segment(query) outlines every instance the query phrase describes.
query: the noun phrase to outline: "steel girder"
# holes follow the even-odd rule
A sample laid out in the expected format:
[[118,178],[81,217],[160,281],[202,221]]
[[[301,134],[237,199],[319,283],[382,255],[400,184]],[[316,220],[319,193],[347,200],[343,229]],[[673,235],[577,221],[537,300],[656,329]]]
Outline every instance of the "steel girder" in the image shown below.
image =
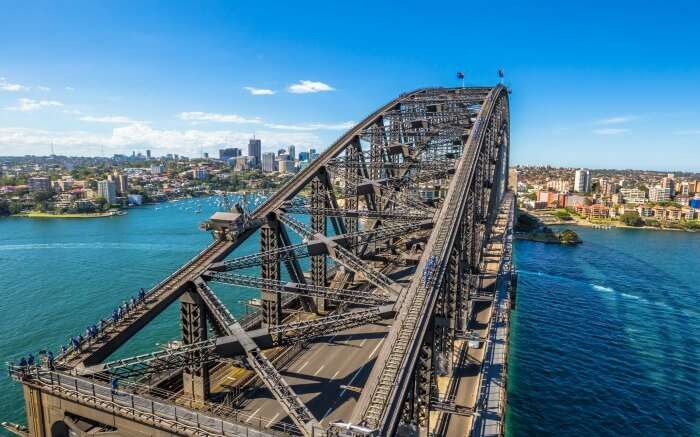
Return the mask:
[[[428,243],[418,268],[423,269],[428,258],[434,256],[440,261],[428,285],[415,278],[405,293],[405,298],[397,300],[397,318],[381,351],[351,419],[355,423],[361,422],[383,434],[390,434],[396,430],[400,416],[398,412],[407,392],[409,376],[413,371],[426,330],[431,325],[432,315],[445,278],[447,260],[457,238],[454,230],[459,228],[470,198],[477,197],[478,219],[482,221],[481,216],[487,216],[496,207],[483,200],[485,180],[490,176],[484,168],[483,151],[488,148],[484,127],[497,122],[492,116],[496,106],[507,104],[507,94],[504,88],[499,86],[491,91],[472,130],[456,173],[452,181],[433,234]],[[484,240],[481,234],[477,246],[481,249]]]
[[[478,271],[481,253],[495,216],[492,210],[504,191],[508,157],[508,114],[506,89],[501,86],[494,88],[462,89],[426,89],[402,95],[370,115],[343,136],[246,218],[245,224],[201,254],[156,289],[170,290],[183,279],[193,280],[207,270],[262,266],[262,287],[267,295],[266,328],[246,336],[278,346],[389,317],[393,319],[388,339],[384,342],[352,418],[388,435],[395,432],[404,401],[412,405],[410,417],[416,418],[416,405],[429,411],[431,403],[430,389],[425,390],[425,368],[430,368],[428,379],[434,376],[434,363],[419,356],[435,327],[435,308],[439,297],[442,315],[455,320]],[[347,290],[367,293],[396,299],[395,304],[335,314],[303,324],[282,324],[280,306],[280,263],[284,263],[295,283],[308,288],[297,259],[309,255],[309,244],[291,245],[280,223],[286,206],[287,212],[311,214],[311,229],[289,220],[284,224],[310,241],[313,247],[328,247],[323,253],[353,272],[360,288],[337,285],[349,280],[346,274],[331,278],[312,272],[314,292],[349,296]],[[113,370],[139,367],[146,360],[156,372],[196,365],[231,356],[232,344],[248,343],[243,334],[233,335],[230,327],[237,323],[214,294],[200,291],[208,319],[225,337],[194,342],[177,350],[162,351],[146,359],[105,364]],[[413,228],[400,235],[390,233],[384,223],[404,221],[412,214],[428,218],[434,226],[415,273],[402,288],[363,259],[367,243],[386,236],[385,253],[392,255],[405,250],[395,242],[412,238],[421,228]],[[414,196],[415,186],[438,179],[449,182],[446,196],[432,208]],[[260,229],[262,254],[235,259],[225,264],[214,264]],[[278,388],[285,385],[267,365],[248,353],[258,374]],[[286,404],[301,429],[314,420],[292,399]],[[436,270],[424,285],[420,275],[431,255],[437,258]],[[301,206],[287,204],[308,187],[312,187],[312,201]],[[324,221],[332,223],[336,236],[326,236]],[[133,332],[111,336],[122,344]],[[448,337],[429,344],[449,342],[455,328],[451,323]],[[358,221],[369,219],[368,231],[360,231]],[[364,194],[357,190],[368,183],[374,188]],[[274,395],[285,406],[286,392]],[[454,246],[459,246],[461,254],[455,261]],[[431,345],[428,354],[435,356]]]
[[336,302],[343,302],[366,306],[373,306],[386,304],[391,301],[385,296],[365,291],[327,287],[310,284],[304,284],[293,282],[288,282],[259,278],[251,276],[214,272],[206,272],[204,276],[210,281],[256,289],[274,290],[284,293],[289,293],[304,296],[325,299]]

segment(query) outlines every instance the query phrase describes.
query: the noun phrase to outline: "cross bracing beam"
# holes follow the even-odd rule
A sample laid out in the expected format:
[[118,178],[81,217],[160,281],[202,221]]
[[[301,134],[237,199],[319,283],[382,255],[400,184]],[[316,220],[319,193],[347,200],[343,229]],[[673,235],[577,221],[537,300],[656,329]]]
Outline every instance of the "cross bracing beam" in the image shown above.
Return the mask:
[[286,214],[280,213],[279,216],[281,221],[297,233],[309,240],[304,243],[283,247],[254,254],[235,258],[210,265],[210,270],[219,271],[229,271],[253,267],[261,265],[263,261],[272,257],[277,257],[282,261],[303,258],[320,253],[330,253],[328,246],[331,242],[332,247],[339,245],[360,245],[403,236],[411,232],[421,229],[430,229],[432,221],[426,220],[424,215],[420,220],[414,220],[406,223],[394,224],[361,231],[328,237],[317,235],[302,223]]
[[[298,396],[261,350],[252,338],[246,332],[237,320],[229,313],[228,317],[232,318],[233,323],[228,328],[237,342],[242,346],[245,351],[246,359],[249,364],[280,404],[286,413],[305,435],[311,435],[313,427],[319,423]],[[196,282],[197,289],[204,290],[207,295],[214,295],[205,282],[198,278]]]
[[338,288],[333,288],[309,284],[305,284],[264,279],[250,276],[227,273],[213,272],[205,272],[204,277],[211,281],[257,289],[265,288],[287,293],[296,294],[302,296],[324,298],[333,301],[344,302],[361,305],[372,306],[385,304],[390,301],[387,297],[364,291]]
[[323,241],[328,249],[330,256],[342,265],[357,273],[363,274],[366,280],[374,285],[378,288],[393,295],[400,293],[400,286],[385,275],[368,266],[366,262],[361,259],[356,255],[324,236],[315,234],[302,223],[292,218],[285,214],[277,214],[280,221],[305,238],[313,238]]
[[186,345],[180,345],[161,350],[83,368],[76,368],[75,372],[80,375],[89,375],[105,373],[121,378],[141,377],[181,368],[188,365],[201,364],[227,359],[240,360],[247,350],[257,348],[259,344],[266,348],[306,341],[370,323],[374,323],[393,316],[393,308],[390,304],[303,321],[287,323],[264,329],[245,331],[245,337],[239,332],[235,335],[235,322],[226,326],[229,335]]
[[507,94],[501,85],[491,91],[476,121],[473,134],[469,138],[456,173],[451,182],[433,233],[430,238],[418,267],[419,271],[423,271],[429,258],[434,257],[437,261],[433,274],[425,281],[415,275],[407,290],[397,302],[397,317],[379,354],[375,365],[357,403],[351,419],[355,423],[362,421],[383,435],[391,434],[396,428],[399,418],[399,408],[407,389],[408,374],[414,369],[420,345],[423,340],[443,279],[445,261],[453,246],[456,232],[462,219],[467,197],[474,194],[475,173],[478,165],[477,158],[484,147],[485,138],[482,120],[494,121],[491,116],[497,99],[500,104],[507,101]]
[[374,219],[402,221],[409,221],[424,220],[430,217],[426,215],[419,213],[407,211],[395,210],[378,211],[374,210],[358,209],[351,210],[343,209],[321,208],[314,208],[304,205],[294,205],[292,206],[284,206],[283,209],[290,214],[323,214],[327,216],[340,217],[360,217]]

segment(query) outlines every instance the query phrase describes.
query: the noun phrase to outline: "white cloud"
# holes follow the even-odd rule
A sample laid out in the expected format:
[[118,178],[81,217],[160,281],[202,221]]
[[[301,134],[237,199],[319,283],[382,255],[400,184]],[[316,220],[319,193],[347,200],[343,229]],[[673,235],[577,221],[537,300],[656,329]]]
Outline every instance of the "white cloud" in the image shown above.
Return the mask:
[[636,120],[638,118],[635,116],[615,116],[617,117],[612,117],[600,120],[599,120],[594,124],[602,125],[606,125],[621,124]]
[[137,121],[133,120],[128,117],[124,116],[104,116],[100,117],[92,116],[84,116],[79,118],[80,121],[91,122],[95,123],[118,124],[126,124],[137,123]]
[[[137,122],[124,126],[116,127],[108,134],[101,134],[85,131],[53,131],[16,127],[0,128],[0,155],[37,154],[45,153],[45,147],[53,143],[61,147],[64,153],[74,155],[96,155],[98,148],[103,146],[107,154],[120,153],[139,148],[147,148],[194,156],[198,154],[201,147],[217,147],[223,144],[244,147],[254,132],[245,132],[225,130],[214,131],[194,130],[167,130],[157,129],[147,124]],[[318,145],[320,141],[316,135],[306,132],[255,131],[256,137],[261,139],[265,148],[273,149],[290,144],[305,146]]]
[[67,91],[75,91],[75,88],[68,86],[67,85],[64,89]]
[[605,128],[603,129],[598,129],[594,130],[594,133],[600,135],[616,135],[628,132],[628,129],[622,128]]
[[26,98],[19,98],[18,101],[18,106],[5,108],[6,110],[26,112],[37,110],[49,107],[62,107],[63,103],[53,100],[34,100]]
[[5,91],[15,92],[29,90],[29,87],[18,84],[10,83],[4,77],[0,77],[0,90]]
[[273,91],[275,90],[258,88],[247,86],[242,88],[246,90],[252,95],[273,95],[277,92]]
[[316,93],[320,92],[333,91],[334,88],[322,82],[317,82],[306,80],[302,80],[296,84],[291,85],[286,89],[291,93],[297,94],[312,93]]
[[195,111],[193,112],[183,112],[179,114],[179,118],[190,121],[206,121],[230,123],[238,123],[245,124],[243,123],[258,124],[263,122],[259,117],[251,118],[247,118],[234,114],[222,114],[203,112]]
[[39,85],[39,86],[36,87],[37,90],[47,92],[51,90],[51,88],[49,87]]
[[265,126],[272,129],[276,129],[298,131],[332,130],[346,130],[351,128],[355,126],[357,122],[350,121],[334,124],[313,123],[298,125],[290,125],[280,124],[266,123]]

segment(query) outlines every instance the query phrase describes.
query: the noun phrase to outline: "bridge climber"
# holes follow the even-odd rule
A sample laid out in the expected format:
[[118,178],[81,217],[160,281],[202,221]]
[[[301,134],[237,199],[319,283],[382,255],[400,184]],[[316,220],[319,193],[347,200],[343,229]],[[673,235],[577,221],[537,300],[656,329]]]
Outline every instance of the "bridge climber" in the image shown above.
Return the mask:
[[[401,95],[366,117],[252,212],[237,208],[213,216],[202,227],[213,232],[213,243],[149,291],[142,290],[97,325],[89,325],[87,339],[72,338],[70,346],[54,356],[52,369],[25,364],[9,369],[25,386],[31,435],[50,435],[47,427],[68,417],[99,425],[107,413],[116,419],[103,427],[126,436],[130,432],[153,430],[189,435],[245,435],[252,427],[261,435],[428,435],[431,415],[467,417],[474,410],[440,394],[437,379],[453,373],[443,369],[460,346],[474,303],[475,288],[484,274],[488,243],[505,235],[499,226],[507,196],[509,141],[508,91],[501,85],[493,87],[421,89]],[[112,360],[110,356],[177,300],[180,306],[180,342],[136,356]],[[260,290],[259,309],[237,319],[225,305],[231,286]],[[259,252],[238,256],[237,248],[258,238]],[[66,400],[58,409],[43,408],[53,397]],[[118,380],[120,385],[116,399],[109,383]]]

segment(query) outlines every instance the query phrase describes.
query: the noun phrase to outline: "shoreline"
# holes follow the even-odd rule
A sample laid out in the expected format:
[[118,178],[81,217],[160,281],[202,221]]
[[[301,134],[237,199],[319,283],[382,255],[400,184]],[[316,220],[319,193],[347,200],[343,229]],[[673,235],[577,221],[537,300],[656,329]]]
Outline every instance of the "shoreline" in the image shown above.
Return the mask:
[[75,219],[98,218],[111,217],[123,215],[126,215],[126,213],[123,214],[107,212],[101,213],[78,213],[72,214],[68,213],[62,214],[56,214],[36,212],[31,212],[29,213],[23,213],[10,215],[9,217],[31,218],[38,219]]
[[552,226],[565,225],[577,226],[594,228],[603,226],[611,228],[624,229],[650,230],[657,231],[666,231],[685,232],[694,233],[698,231],[684,229],[663,227],[645,226],[631,226],[622,224],[618,222],[604,223],[593,223],[586,220],[574,220],[576,221],[569,222],[553,223]]
[[577,226],[593,228],[602,227],[625,229],[652,230],[655,231],[670,231],[696,233],[698,231],[690,229],[684,229],[663,227],[645,226],[631,226],[623,224],[617,221],[613,221],[604,223],[596,223],[580,218],[573,216],[573,220],[568,221],[560,220],[548,215],[534,214],[531,211],[527,212],[540,220],[545,226]]

